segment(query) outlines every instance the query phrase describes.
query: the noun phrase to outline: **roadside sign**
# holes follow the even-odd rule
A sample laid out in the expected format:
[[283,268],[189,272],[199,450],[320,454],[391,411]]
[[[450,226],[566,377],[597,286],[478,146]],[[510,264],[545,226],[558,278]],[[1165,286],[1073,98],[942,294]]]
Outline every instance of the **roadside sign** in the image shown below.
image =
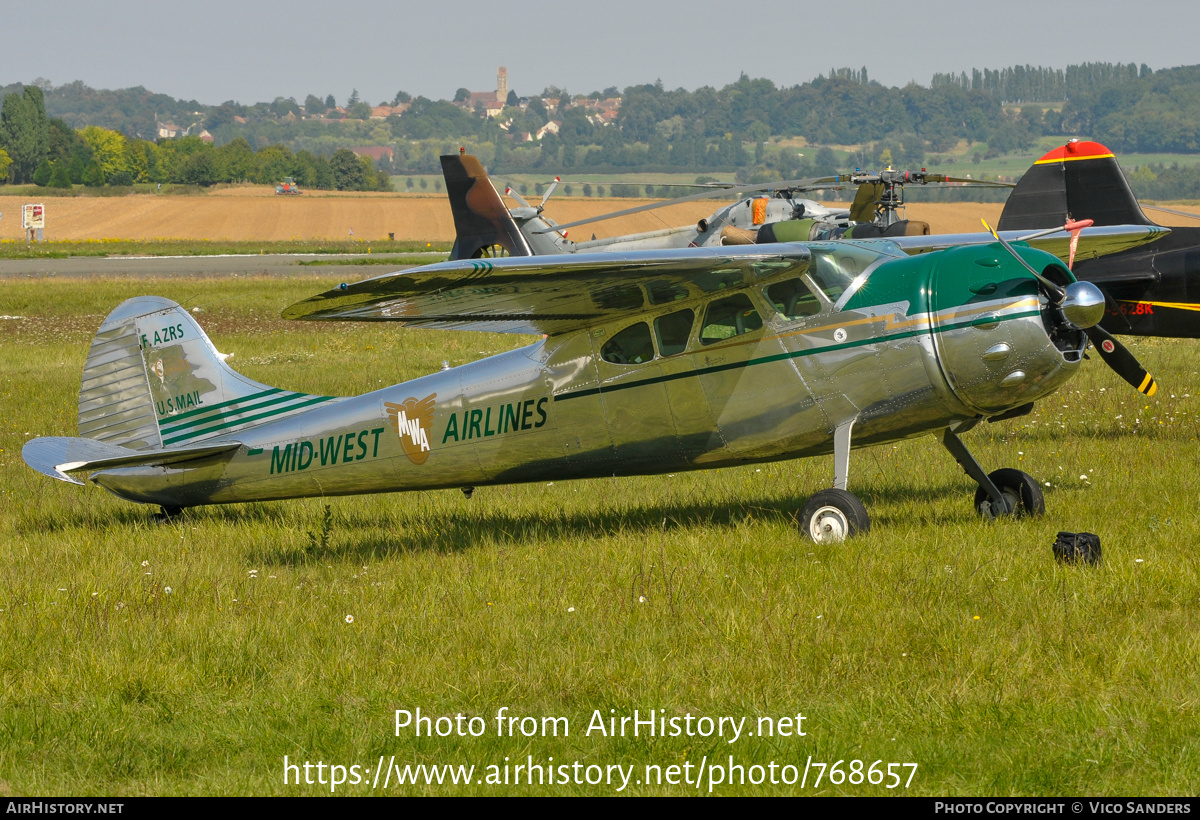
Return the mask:
[[43,204],[27,204],[23,206],[22,219],[22,226],[24,230],[37,229],[44,229],[45,225],[45,216]]

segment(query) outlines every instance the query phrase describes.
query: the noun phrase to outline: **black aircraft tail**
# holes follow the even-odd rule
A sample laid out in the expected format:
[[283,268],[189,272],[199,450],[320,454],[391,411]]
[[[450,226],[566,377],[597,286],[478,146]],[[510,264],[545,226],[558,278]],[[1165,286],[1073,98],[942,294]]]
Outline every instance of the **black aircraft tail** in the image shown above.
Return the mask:
[[997,226],[998,230],[1038,230],[1062,226],[1069,219],[1092,219],[1095,226],[1130,225],[1153,225],[1139,206],[1112,152],[1100,143],[1072,141],[1044,155],[1026,172],[1008,198]]
[[456,238],[449,260],[500,256],[532,256],[532,251],[477,158],[464,153],[440,156],[456,230]]

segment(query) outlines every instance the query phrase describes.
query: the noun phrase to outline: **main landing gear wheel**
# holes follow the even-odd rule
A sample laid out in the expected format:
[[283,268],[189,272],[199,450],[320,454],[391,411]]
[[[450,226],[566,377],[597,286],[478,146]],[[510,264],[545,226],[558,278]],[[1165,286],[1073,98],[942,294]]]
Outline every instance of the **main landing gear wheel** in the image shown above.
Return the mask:
[[185,508],[177,506],[162,506],[160,512],[153,515],[153,520],[157,523],[165,524],[170,523],[180,516]]
[[837,543],[861,533],[869,531],[870,523],[868,514],[862,502],[853,494],[841,489],[828,489],[820,492],[811,497],[799,513],[798,524],[804,533],[817,544]]
[[1004,497],[1008,510],[998,510],[997,505],[982,487],[977,490],[975,496],[975,508],[984,519],[993,520],[1006,515],[1027,516],[1042,516],[1045,511],[1044,496],[1036,480],[1031,476],[1019,470],[1008,468],[1004,468],[992,472],[988,476]]

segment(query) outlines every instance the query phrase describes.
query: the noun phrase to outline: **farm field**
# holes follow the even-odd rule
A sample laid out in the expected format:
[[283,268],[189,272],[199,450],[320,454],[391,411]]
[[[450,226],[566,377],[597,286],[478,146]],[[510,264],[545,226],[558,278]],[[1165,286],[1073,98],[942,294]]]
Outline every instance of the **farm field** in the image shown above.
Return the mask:
[[[172,240],[227,242],[382,241],[392,232],[397,242],[448,244],[455,238],[452,218],[445,194],[346,193],[318,192],[283,198],[260,186],[225,188],[194,196],[137,194],[121,197],[46,197],[46,238],[53,241]],[[685,203],[577,228],[570,233],[571,238],[588,239],[593,233],[600,238],[687,224],[708,216],[723,204],[721,199]],[[919,190],[910,191],[907,217],[929,222],[934,233],[980,232],[980,216],[995,225],[1003,203],[921,203]],[[553,197],[545,212],[561,224],[655,201],[650,199]],[[0,240],[17,241],[23,238],[20,226],[21,205],[37,198],[0,196]],[[1195,223],[1184,217],[1152,211],[1153,219],[1166,225]],[[1171,206],[1200,215],[1200,205]]]
[[[153,524],[150,509],[39,476],[21,462],[21,445],[36,435],[74,435],[80,373],[92,335],[104,315],[125,298],[147,292],[174,298],[190,310],[240,372],[275,387],[328,394],[359,393],[526,343],[513,336],[281,321],[280,309],[340,281],[304,276],[172,279],[76,278],[7,281],[0,305],[0,692],[0,795],[330,794],[330,784],[286,785],[284,762],[362,767],[368,779],[336,787],[336,794],[695,794],[711,787],[652,782],[649,770],[730,762],[747,768],[841,761],[843,774],[893,762],[918,764],[902,788],[809,775],[805,785],[711,785],[714,794],[1191,795],[1200,776],[1196,682],[1200,677],[1197,448],[1200,374],[1196,341],[1131,341],[1130,347],[1160,381],[1156,398],[1141,397],[1097,360],[1027,417],[977,428],[963,438],[986,468],[1020,467],[1046,483],[1046,517],[986,524],[971,510],[972,483],[932,438],[854,452],[849,481],[872,515],[872,532],[842,546],[815,546],[801,539],[790,518],[807,496],[831,481],[830,458],[663,476],[481,488],[468,501],[458,490],[200,508],[167,525]],[[614,737],[587,730],[595,717],[632,716],[634,709],[667,717],[746,717],[751,736]],[[629,784],[490,785],[488,766],[548,765],[632,766]],[[475,766],[470,784],[371,785],[377,764]],[[419,737],[396,726],[395,711],[420,709],[428,717],[481,716],[482,736]],[[1058,530],[1098,532],[1105,558],[1097,567],[1059,567],[1049,549]],[[566,718],[570,734],[553,736],[496,736],[499,709],[514,717]],[[760,721],[800,715],[805,736],[760,736]]]

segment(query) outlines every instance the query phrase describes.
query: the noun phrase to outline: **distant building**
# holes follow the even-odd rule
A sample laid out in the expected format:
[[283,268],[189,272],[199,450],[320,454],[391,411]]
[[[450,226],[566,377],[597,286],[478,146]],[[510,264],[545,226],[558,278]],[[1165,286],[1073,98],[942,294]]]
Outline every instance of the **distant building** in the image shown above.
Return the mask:
[[506,67],[500,66],[497,72],[497,89],[493,91],[470,92],[468,98],[458,101],[454,104],[471,111],[480,111],[485,118],[491,118],[499,116],[505,107],[509,91]]
[[198,134],[198,138],[203,141],[211,144],[215,142],[213,135],[205,129]]
[[181,135],[185,131],[173,123],[167,122],[160,122],[155,125],[157,125],[157,133],[159,138],[171,139]]
[[559,133],[561,122],[559,121],[552,120],[536,131],[535,139],[540,140],[548,133],[556,135]]
[[484,92],[471,92],[469,97],[460,104],[471,110],[475,110],[478,105],[485,109],[489,107],[495,107],[497,100],[495,91],[486,91]]
[[402,115],[409,107],[411,103],[400,103],[394,106],[381,105],[372,108],[371,119],[378,120],[383,120],[392,115]]

